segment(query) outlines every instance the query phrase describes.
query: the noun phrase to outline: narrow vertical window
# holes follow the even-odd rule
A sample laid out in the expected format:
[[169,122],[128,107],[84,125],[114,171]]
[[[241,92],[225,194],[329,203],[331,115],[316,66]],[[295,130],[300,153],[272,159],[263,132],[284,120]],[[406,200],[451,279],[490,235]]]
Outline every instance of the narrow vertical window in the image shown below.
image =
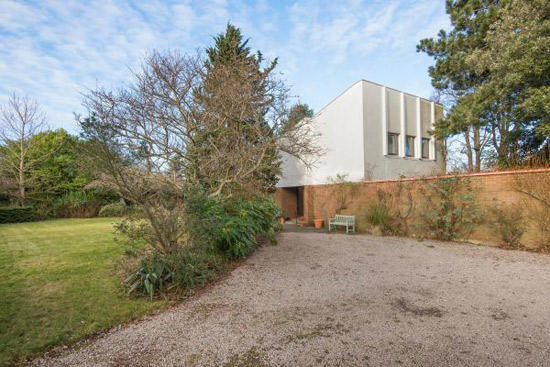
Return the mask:
[[426,138],[422,138],[422,158],[429,159],[429,143],[430,139]]
[[388,133],[388,155],[397,155],[398,153],[398,138],[399,134],[393,133]]
[[415,144],[415,137],[413,136],[408,135],[406,136],[405,145],[405,156],[409,157],[413,157],[415,156],[415,152],[414,148]]

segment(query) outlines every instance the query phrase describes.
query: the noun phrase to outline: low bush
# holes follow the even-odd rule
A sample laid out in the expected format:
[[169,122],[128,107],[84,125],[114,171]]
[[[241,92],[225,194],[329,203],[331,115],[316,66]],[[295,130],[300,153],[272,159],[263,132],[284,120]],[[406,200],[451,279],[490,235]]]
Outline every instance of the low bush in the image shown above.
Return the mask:
[[34,208],[28,206],[20,207],[12,206],[10,207],[0,207],[0,223],[9,223],[28,222],[33,221],[39,219]]
[[427,235],[433,238],[443,240],[450,240],[464,236],[465,238],[472,232],[476,225],[483,221],[483,214],[476,202],[476,191],[468,178],[459,178],[455,176],[430,181],[426,180],[419,188],[420,194],[424,199],[419,212],[420,216],[416,226],[421,230],[427,232]]
[[373,226],[379,228],[383,235],[393,234],[392,228],[392,224],[394,220],[389,207],[384,203],[377,203],[369,206],[365,214],[365,218],[368,223]]
[[128,212],[128,207],[120,202],[115,202],[117,203],[113,203],[107,204],[101,207],[99,211],[99,217],[121,217],[127,214]]
[[275,229],[280,223],[277,219],[280,215],[280,207],[274,203],[272,199],[264,197],[257,197],[249,200],[243,199],[235,201],[228,201],[221,206],[222,211],[218,211],[219,226],[214,226],[214,236],[219,249],[230,258],[242,258],[246,256],[255,249],[258,243],[258,238],[262,236],[268,239],[271,243],[275,243]]
[[543,175],[517,175],[512,185],[514,190],[522,194],[522,206],[530,221],[537,230],[535,237],[539,250],[550,252],[550,174]]
[[103,203],[100,197],[93,191],[71,191],[56,199],[53,205],[53,217],[70,218],[89,218],[98,216],[99,211]]
[[510,248],[520,248],[520,241],[524,232],[523,211],[521,207],[500,207],[496,206],[491,209],[493,216],[493,229],[496,235],[500,237],[503,245]]
[[397,182],[385,190],[377,189],[377,202],[369,207],[365,214],[366,221],[371,225],[379,228],[383,235],[392,235],[409,236],[409,223],[415,208],[415,204],[412,195],[413,183],[406,183],[399,179]]
[[155,244],[156,238],[155,229],[149,220],[131,218],[121,221],[115,228],[129,247],[127,254],[133,257],[131,274],[125,281],[130,293],[146,294],[152,298],[156,295],[167,293],[183,294],[196,287],[201,286],[213,279],[226,269],[232,259],[242,258],[248,255],[264,240],[275,242],[275,232],[280,224],[276,219],[280,216],[280,209],[271,198],[261,196],[250,198],[232,199],[215,196],[211,197],[199,188],[189,188],[185,193],[183,203],[183,212],[174,211],[170,217],[179,223],[171,232],[178,233],[177,245],[169,248]]
[[198,251],[195,249],[187,249],[173,254],[154,254],[149,258],[141,260],[136,270],[124,281],[127,285],[129,289],[128,293],[138,293],[147,295],[152,299],[157,295],[163,294],[169,292],[176,294],[186,294],[191,290],[198,287],[203,286],[224,272],[228,267],[228,262],[220,253],[209,251]]
[[269,197],[259,196],[247,199],[243,198],[234,200],[218,197],[211,198],[199,189],[193,188],[186,196],[185,207],[186,228],[192,245],[207,248],[214,246],[230,258],[243,258],[257,246],[259,237],[264,237],[271,242],[275,243],[275,232],[280,227],[280,223],[277,219],[281,216],[280,207]]

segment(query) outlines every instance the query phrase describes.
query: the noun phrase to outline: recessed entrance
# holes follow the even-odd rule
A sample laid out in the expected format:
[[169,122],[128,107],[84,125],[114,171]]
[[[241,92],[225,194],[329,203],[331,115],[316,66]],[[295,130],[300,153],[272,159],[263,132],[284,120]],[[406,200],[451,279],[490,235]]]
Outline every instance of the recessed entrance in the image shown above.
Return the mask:
[[286,219],[294,219],[302,217],[304,214],[304,186],[298,186],[296,187],[289,187],[281,188],[281,205],[283,209],[283,214]]

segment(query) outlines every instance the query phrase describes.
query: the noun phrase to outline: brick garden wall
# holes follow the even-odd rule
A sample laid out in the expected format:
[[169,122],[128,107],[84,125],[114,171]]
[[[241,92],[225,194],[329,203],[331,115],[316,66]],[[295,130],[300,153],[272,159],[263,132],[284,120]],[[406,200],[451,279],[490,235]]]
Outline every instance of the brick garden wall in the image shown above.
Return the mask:
[[[468,239],[475,242],[491,244],[498,244],[500,240],[491,223],[492,218],[489,209],[497,205],[510,205],[524,207],[527,227],[521,243],[529,247],[537,247],[539,240],[539,231],[528,217],[527,207],[540,204],[515,189],[522,180],[530,180],[550,182],[550,169],[539,169],[526,171],[506,171],[459,175],[460,178],[469,179],[472,185],[476,190],[476,199],[486,216],[485,222],[477,227]],[[354,190],[355,194],[348,207],[342,210],[342,214],[356,214],[358,231],[366,231],[370,229],[364,218],[367,208],[371,205],[378,202],[378,191],[394,191],[399,180],[385,180],[383,181],[368,181],[357,184]],[[337,205],[337,196],[335,185],[314,185],[304,187],[304,220],[310,225],[314,219],[326,219],[333,216]],[[426,180],[437,180],[441,177],[430,177],[426,178],[410,178],[402,179],[401,184],[411,186],[415,210],[410,221],[411,223],[418,220],[418,214],[422,201],[426,199],[418,190],[419,185],[425,184]],[[279,189],[275,199],[290,211],[296,205],[292,195],[285,195],[284,189]],[[413,234],[422,235],[417,230],[413,230]]]

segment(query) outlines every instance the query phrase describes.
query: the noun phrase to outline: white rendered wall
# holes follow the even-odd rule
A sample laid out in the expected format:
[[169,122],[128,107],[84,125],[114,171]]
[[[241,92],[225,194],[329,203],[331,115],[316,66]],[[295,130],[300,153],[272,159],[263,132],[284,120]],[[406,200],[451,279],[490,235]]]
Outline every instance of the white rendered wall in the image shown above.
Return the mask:
[[[282,177],[276,186],[287,187],[329,183],[327,178],[346,173],[348,180],[357,181],[372,179],[393,179],[405,176],[435,175],[443,172],[444,163],[441,151],[441,144],[436,142],[427,132],[426,125],[443,116],[442,107],[410,95],[377,84],[362,80],[354,84],[314,116],[314,126],[321,135],[319,143],[327,150],[326,154],[322,157],[316,167],[309,171],[304,168],[303,164],[293,157],[282,153]],[[399,133],[399,154],[395,156],[387,155],[387,134],[391,129],[393,133]],[[415,157],[404,157],[404,135],[416,135]],[[430,159],[421,159],[421,137],[430,138]],[[425,105],[423,110],[418,109],[420,105]],[[429,109],[424,109],[427,102]],[[388,101],[389,94],[392,99]]]
[[[417,98],[368,81],[362,81],[363,89],[363,105],[365,150],[364,151],[365,175],[366,179],[395,179],[401,176],[413,176],[432,175],[442,173],[442,156],[437,145],[436,159],[420,159],[421,151],[417,145],[415,148],[416,157],[404,157],[404,149],[405,135],[413,135],[417,137],[417,144],[421,143],[421,137],[431,138],[427,131],[423,131],[416,117],[422,117],[417,109],[420,104]],[[389,118],[389,116],[398,116],[401,120],[399,124],[394,121],[393,126],[393,133],[399,133],[399,154],[395,156],[387,155],[387,145],[383,142],[384,131],[388,125],[388,121],[384,122],[384,117]],[[384,114],[381,106],[386,105],[388,109],[392,108],[392,104],[383,101],[384,95],[393,97],[398,103],[393,103],[395,111]],[[382,93],[385,88],[387,93]],[[435,106],[436,109],[442,106]]]
[[282,187],[297,186],[328,183],[328,177],[334,177],[338,174],[348,174],[347,179],[353,181],[360,181],[364,179],[364,154],[363,131],[362,82],[357,82],[344,92],[315,115],[313,119],[315,128],[321,135],[319,143],[326,151],[314,168],[307,170],[293,157],[283,154],[282,176],[277,186]]

